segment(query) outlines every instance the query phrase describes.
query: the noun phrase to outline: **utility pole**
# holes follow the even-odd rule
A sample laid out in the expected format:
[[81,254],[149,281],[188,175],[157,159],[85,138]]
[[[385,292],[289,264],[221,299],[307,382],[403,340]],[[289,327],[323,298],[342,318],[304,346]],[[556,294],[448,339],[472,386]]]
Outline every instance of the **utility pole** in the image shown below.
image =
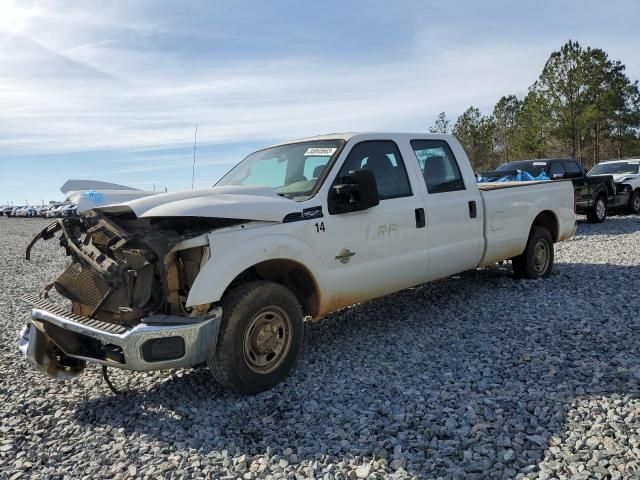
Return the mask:
[[196,123],[195,127],[194,138],[193,156],[192,175],[192,190],[194,189],[195,171],[196,156],[197,138],[197,134],[198,126]]

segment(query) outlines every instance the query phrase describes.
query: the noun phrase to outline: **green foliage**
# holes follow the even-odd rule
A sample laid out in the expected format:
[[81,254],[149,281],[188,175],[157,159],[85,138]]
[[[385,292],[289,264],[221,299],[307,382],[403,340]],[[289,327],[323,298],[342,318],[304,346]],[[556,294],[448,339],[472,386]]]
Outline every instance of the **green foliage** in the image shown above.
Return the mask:
[[450,133],[451,127],[450,129],[451,122],[447,118],[445,112],[440,112],[433,126],[430,127],[429,130],[430,133],[439,133],[446,134]]
[[514,146],[514,138],[516,134],[518,124],[518,120],[523,107],[523,102],[519,101],[515,95],[508,95],[501,98],[494,107],[493,115],[495,126],[495,152],[500,160],[504,162],[510,161],[513,156]]
[[638,81],[631,82],[625,72],[625,66],[619,61],[610,59],[604,50],[590,47],[584,48],[577,42],[571,40],[551,54],[537,80],[533,83],[524,99],[520,100],[514,95],[503,96],[496,104],[492,116],[483,116],[477,108],[471,107],[458,118],[453,129],[468,153],[476,169],[485,169],[497,163],[519,159],[561,156],[576,158],[586,166],[611,158],[640,155],[640,93]]
[[554,142],[551,135],[551,128],[550,115],[547,109],[547,105],[536,92],[532,91],[525,97],[517,114],[512,143],[512,147],[513,157],[509,160],[532,158],[543,158],[551,155],[551,146]]
[[472,106],[461,115],[457,120],[453,128],[453,134],[459,139],[466,151],[475,170],[485,170],[492,167],[494,156],[494,142],[495,122],[492,116],[483,116],[478,108]]

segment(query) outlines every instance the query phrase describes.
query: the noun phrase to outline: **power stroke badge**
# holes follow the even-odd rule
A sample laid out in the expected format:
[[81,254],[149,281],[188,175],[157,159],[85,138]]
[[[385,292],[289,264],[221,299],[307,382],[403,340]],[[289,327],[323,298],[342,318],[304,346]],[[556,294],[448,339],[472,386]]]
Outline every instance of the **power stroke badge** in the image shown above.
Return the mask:
[[349,263],[351,259],[355,254],[355,252],[351,252],[350,250],[345,248],[341,250],[339,254],[334,258],[339,261],[343,264],[345,264]]

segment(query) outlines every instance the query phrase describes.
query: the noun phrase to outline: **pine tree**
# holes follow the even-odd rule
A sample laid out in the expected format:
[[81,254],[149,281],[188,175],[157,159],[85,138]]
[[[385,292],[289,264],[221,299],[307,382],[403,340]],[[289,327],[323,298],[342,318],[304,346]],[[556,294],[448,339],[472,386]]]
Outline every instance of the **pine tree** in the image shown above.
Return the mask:
[[465,149],[475,170],[482,170],[491,169],[493,162],[493,140],[495,128],[493,117],[483,116],[478,108],[472,106],[459,116],[453,128],[453,132]]
[[519,101],[515,95],[508,95],[501,98],[494,107],[493,116],[495,123],[495,149],[501,161],[508,162],[513,158],[513,140],[516,132],[518,117],[523,105],[521,101]]
[[445,112],[440,112],[433,126],[430,127],[429,130],[430,133],[439,133],[446,134],[450,133],[450,126],[451,122],[447,118]]

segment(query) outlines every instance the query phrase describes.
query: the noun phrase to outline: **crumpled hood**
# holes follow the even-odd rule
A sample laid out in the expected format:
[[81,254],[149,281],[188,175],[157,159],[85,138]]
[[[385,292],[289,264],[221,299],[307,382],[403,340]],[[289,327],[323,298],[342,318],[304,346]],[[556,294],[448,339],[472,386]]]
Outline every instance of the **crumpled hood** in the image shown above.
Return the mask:
[[135,199],[146,196],[157,195],[157,192],[134,190],[82,190],[78,191],[67,191],[67,199],[77,206],[78,212],[83,212],[104,205],[111,205]]
[[138,218],[161,217],[194,217],[227,218],[266,221],[282,221],[287,214],[301,210],[297,202],[277,195],[273,188],[254,186],[225,186],[205,189],[193,190],[159,194],[109,206],[100,207],[95,210],[107,213],[125,212],[129,210],[133,211]]

